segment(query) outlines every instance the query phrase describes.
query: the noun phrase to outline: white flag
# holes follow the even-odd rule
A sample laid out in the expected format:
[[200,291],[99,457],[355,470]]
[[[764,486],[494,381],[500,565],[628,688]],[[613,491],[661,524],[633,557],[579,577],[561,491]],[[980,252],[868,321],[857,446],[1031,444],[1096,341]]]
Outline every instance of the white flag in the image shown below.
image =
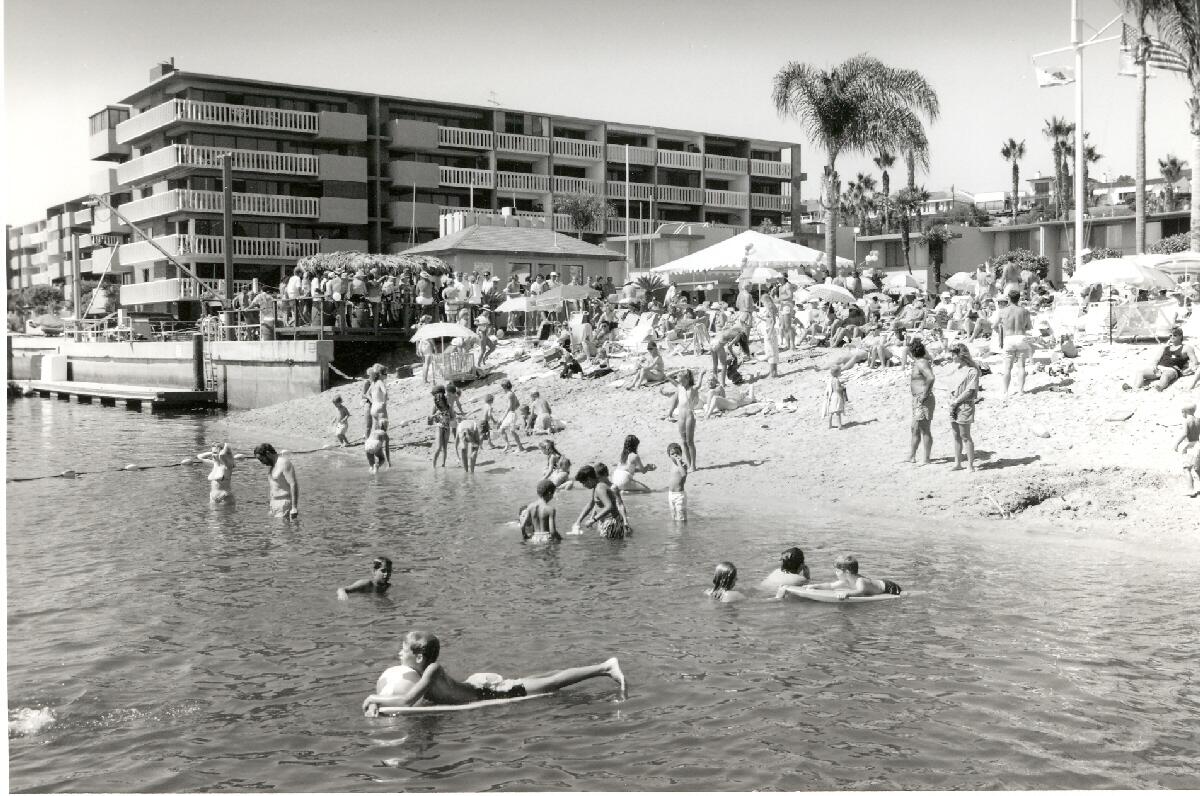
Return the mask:
[[1052,86],[1067,85],[1075,82],[1074,67],[1057,67],[1049,69],[1044,69],[1039,67],[1035,67],[1035,74],[1039,87],[1047,87]]

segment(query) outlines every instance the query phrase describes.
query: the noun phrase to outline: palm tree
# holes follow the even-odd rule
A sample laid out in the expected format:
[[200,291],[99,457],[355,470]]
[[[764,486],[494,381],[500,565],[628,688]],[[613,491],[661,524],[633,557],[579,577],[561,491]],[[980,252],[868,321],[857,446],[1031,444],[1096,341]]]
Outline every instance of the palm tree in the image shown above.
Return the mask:
[[1069,196],[1067,182],[1069,174],[1066,164],[1066,155],[1069,145],[1069,137],[1075,126],[1060,117],[1055,116],[1045,121],[1043,133],[1050,142],[1055,174],[1055,191],[1056,197],[1055,210],[1057,217],[1065,217]]
[[1191,198],[1190,229],[1191,251],[1200,252],[1200,0],[1168,0],[1166,8],[1155,17],[1159,33],[1163,40],[1183,56],[1187,64],[1186,76],[1193,94],[1188,101],[1193,150],[1191,175],[1190,192]]
[[914,219],[919,219],[922,205],[929,200],[930,194],[922,188],[905,188],[898,192],[893,203],[896,211],[900,230],[902,249],[906,268],[911,275],[912,271],[910,256],[911,242],[910,237]]
[[1026,151],[1024,139],[1018,143],[1012,137],[1003,143],[1000,155],[1012,164],[1012,183],[1011,206],[1013,223],[1017,223],[1019,187],[1019,160],[1024,157]]
[[[1082,181],[1084,192],[1084,212],[1086,212],[1090,198],[1089,179],[1089,165],[1097,162],[1104,157],[1099,154],[1095,147],[1087,143],[1091,134],[1085,131],[1083,136],[1085,145],[1084,152],[1082,174]],[[1073,162],[1075,155],[1075,144],[1074,131],[1073,128],[1064,147],[1064,157],[1067,162]]]
[[882,230],[885,234],[890,231],[890,213],[889,209],[890,191],[890,178],[888,170],[895,164],[895,157],[891,152],[882,148],[872,162],[881,170],[881,194],[882,200],[878,202],[881,214]]
[[1160,173],[1164,180],[1164,198],[1165,210],[1170,211],[1175,209],[1175,185],[1182,177],[1187,164],[1176,156],[1170,154],[1164,159],[1158,159]]
[[933,121],[939,112],[938,95],[918,71],[891,67],[868,55],[857,55],[828,70],[797,62],[789,62],[774,77],[772,97],[777,113],[795,119],[805,126],[810,142],[825,150],[827,158],[823,205],[829,213],[825,233],[825,253],[828,264],[836,262],[836,231],[839,191],[837,184],[837,160],[840,155],[900,148],[904,143],[925,138],[921,116]]
[[1138,39],[1134,48],[1134,59],[1137,69],[1138,92],[1137,97],[1136,147],[1135,240],[1135,250],[1137,254],[1145,253],[1145,225],[1146,203],[1145,185],[1146,177],[1145,169],[1147,58],[1149,40],[1146,25],[1148,19],[1163,14],[1170,4],[1168,0],[1123,0],[1124,10],[1135,18]]

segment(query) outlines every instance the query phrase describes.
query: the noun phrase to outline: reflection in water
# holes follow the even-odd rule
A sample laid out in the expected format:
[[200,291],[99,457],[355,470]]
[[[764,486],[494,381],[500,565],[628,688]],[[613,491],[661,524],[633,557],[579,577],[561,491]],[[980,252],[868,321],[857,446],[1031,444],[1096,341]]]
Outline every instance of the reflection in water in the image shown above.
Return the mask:
[[[265,468],[242,459],[233,472],[236,506],[210,506],[205,466],[114,472],[126,463],[176,462],[210,446],[206,416],[161,417],[37,399],[9,404],[8,459],[10,474],[107,469],[102,475],[8,484],[9,688],[11,710],[57,717],[36,735],[11,737],[10,782],[16,790],[348,790],[612,790],[1196,787],[1199,625],[1189,603],[1167,597],[1156,584],[1192,577],[1196,555],[1031,536],[1010,523],[971,528],[866,521],[806,510],[798,517],[763,509],[749,525],[735,495],[696,494],[689,524],[673,526],[659,493],[627,500],[637,534],[615,542],[585,534],[556,545],[522,545],[512,518],[531,493],[539,462],[517,459],[469,477],[409,460],[371,479],[359,451],[328,451],[295,457],[303,494],[299,523],[267,518]],[[368,720],[358,714],[361,702],[413,626],[439,633],[444,666],[457,677],[481,670],[516,676],[619,657],[632,685],[628,701],[616,702],[607,686],[586,682],[546,700],[444,715]],[[851,606],[752,599],[730,606],[703,597],[715,561],[733,560],[750,589],[792,544],[803,548],[816,580],[830,580],[835,556],[853,551],[869,573],[895,578],[908,594],[890,603]],[[378,553],[397,564],[388,595],[335,599],[336,588],[361,576]],[[579,490],[559,493],[560,518],[576,515],[585,497]],[[234,440],[243,451],[260,439]]]

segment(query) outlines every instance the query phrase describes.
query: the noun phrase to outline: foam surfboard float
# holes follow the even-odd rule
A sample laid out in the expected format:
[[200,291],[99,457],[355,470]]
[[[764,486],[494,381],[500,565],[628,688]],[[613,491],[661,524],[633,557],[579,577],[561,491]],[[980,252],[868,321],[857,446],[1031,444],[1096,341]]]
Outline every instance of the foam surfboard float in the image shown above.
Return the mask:
[[504,699],[482,700],[465,704],[447,705],[433,705],[402,707],[380,707],[379,716],[426,714],[461,711],[510,704],[532,699],[549,696],[549,693],[544,693]]
[[807,589],[803,587],[784,587],[784,593],[797,597],[813,601],[829,603],[853,603],[882,601],[900,598],[903,594],[883,594],[868,596],[856,596],[843,599],[838,598],[835,591]]

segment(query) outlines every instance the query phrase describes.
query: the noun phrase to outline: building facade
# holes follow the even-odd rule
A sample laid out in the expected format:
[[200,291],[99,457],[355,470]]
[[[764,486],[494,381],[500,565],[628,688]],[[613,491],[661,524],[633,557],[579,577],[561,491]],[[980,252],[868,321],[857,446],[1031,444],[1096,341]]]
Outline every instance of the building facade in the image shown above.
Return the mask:
[[[312,253],[343,250],[395,253],[438,237],[441,214],[464,210],[539,218],[556,230],[574,232],[567,217],[554,212],[556,202],[566,195],[593,194],[607,199],[615,212],[605,222],[583,231],[589,240],[648,232],[664,221],[708,222],[739,227],[791,223],[791,200],[803,181],[798,144],[499,108],[292,85],[184,72],[162,63],[151,72],[149,85],[90,117],[90,158],[106,165],[91,189],[106,196],[128,220],[204,279],[222,279],[224,254],[222,156],[231,153],[234,278],[276,282],[281,269]],[[119,273],[126,284],[177,276],[171,262],[104,208],[97,207],[86,233],[108,245],[89,248],[92,272]],[[62,277],[30,260],[18,279],[54,281]],[[27,248],[14,251],[14,257],[39,253]]]

